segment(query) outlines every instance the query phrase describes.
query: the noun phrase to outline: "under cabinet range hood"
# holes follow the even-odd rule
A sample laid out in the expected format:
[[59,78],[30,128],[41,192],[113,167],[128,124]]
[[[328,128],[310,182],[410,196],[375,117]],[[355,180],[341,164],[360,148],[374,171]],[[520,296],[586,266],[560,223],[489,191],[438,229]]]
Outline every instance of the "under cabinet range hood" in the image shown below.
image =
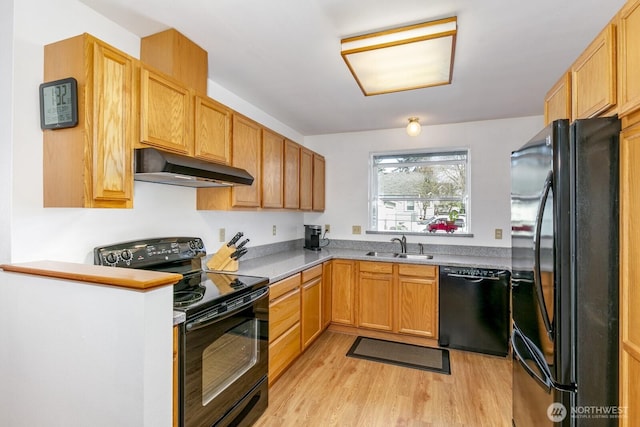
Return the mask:
[[196,159],[181,155],[166,152],[151,148],[135,149],[135,180],[165,184],[192,187],[215,187],[239,185],[251,185],[254,179],[246,170]]

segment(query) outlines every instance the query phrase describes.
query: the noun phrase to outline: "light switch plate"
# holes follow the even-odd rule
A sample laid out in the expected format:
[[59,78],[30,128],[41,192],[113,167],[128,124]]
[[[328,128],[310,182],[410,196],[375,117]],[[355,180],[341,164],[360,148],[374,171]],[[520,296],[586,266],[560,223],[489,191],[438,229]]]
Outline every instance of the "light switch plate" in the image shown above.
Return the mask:
[[220,228],[219,231],[219,241],[222,242],[226,241],[225,230],[225,228]]
[[272,233],[274,237],[276,235],[276,231],[277,231],[276,225],[273,225],[272,229]]
[[503,231],[502,229],[495,229],[495,239],[502,239]]
[[359,225],[353,225],[352,228],[352,234],[361,234],[361,226]]

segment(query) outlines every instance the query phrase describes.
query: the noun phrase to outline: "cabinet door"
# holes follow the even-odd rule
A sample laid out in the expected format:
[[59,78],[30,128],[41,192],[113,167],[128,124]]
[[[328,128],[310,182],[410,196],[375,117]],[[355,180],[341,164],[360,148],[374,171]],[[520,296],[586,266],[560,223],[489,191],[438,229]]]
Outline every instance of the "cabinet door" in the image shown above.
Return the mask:
[[165,150],[188,155],[192,155],[192,125],[193,117],[191,97],[189,89],[170,79],[143,67],[141,73],[140,105],[141,143],[157,147]]
[[111,201],[132,201],[133,184],[132,165],[132,149],[135,127],[132,88],[134,68],[134,59],[96,41],[94,45],[93,66],[93,97],[94,101],[91,139],[92,143],[92,164],[90,168],[92,172],[91,191],[95,207],[104,207]]
[[403,276],[400,276],[398,282],[398,308],[397,312],[398,320],[398,332],[433,338],[437,338],[437,321],[438,317],[437,304],[437,281],[433,279]]
[[545,126],[555,120],[562,119],[571,120],[571,73],[567,72],[562,77],[552,88],[546,95],[544,103],[544,110]]
[[355,279],[355,262],[347,260],[334,260],[332,268],[332,298],[331,302],[332,308],[332,322],[349,325],[355,325],[354,305],[355,301],[354,281]]
[[594,117],[610,108],[616,104],[616,75],[615,52],[615,27],[611,24],[604,29],[580,56],[571,67],[572,101],[572,120]]
[[284,145],[284,209],[298,209],[300,206],[300,146],[294,142],[289,140],[285,140]]
[[358,288],[358,327],[363,327],[373,329],[388,331],[392,331],[393,295],[393,279],[391,275],[366,273],[359,273]]
[[312,209],[315,211],[324,211],[325,207],[325,158],[315,153],[313,155],[313,165],[312,204]]
[[621,136],[620,189],[620,370],[619,374],[620,384],[620,406],[626,408],[624,417],[620,418],[620,427],[630,427],[636,425],[634,420],[640,420],[640,396],[638,385],[640,378],[640,312],[638,308],[640,304],[640,292],[638,286],[640,279],[640,242],[638,238],[637,213],[640,209],[640,170],[637,166],[640,162],[640,124],[622,132]]
[[284,154],[284,138],[268,130],[264,129],[262,140],[262,207],[267,208],[283,208],[283,190]]
[[333,265],[331,261],[326,261],[328,262],[323,263],[322,284],[322,312],[322,322],[323,328],[328,327],[331,322],[331,313],[332,307],[331,303],[332,293],[332,265]]
[[300,322],[298,322],[269,345],[269,358],[268,377],[269,385],[273,384],[276,380],[301,353],[300,345],[301,341],[300,328]]
[[254,177],[254,183],[250,186],[234,186],[232,190],[232,207],[260,207],[261,179],[261,152],[262,130],[259,124],[239,115],[233,114],[232,162],[233,166],[245,169]]
[[232,115],[231,111],[223,105],[203,96],[195,95],[195,101],[194,118],[195,122],[194,149],[194,156],[201,159],[224,164],[231,164],[231,119]]
[[618,26],[618,62],[619,108],[618,112],[619,116],[624,116],[639,109],[640,107],[640,73],[640,1],[636,0],[627,3],[620,12]]
[[322,277],[317,277],[302,285],[302,349],[307,348],[320,333],[322,330]]
[[295,288],[284,295],[270,302],[269,311],[270,318],[269,321],[269,341],[273,342],[287,330],[300,321],[301,315],[300,294],[300,288]]
[[300,210],[311,210],[313,206],[313,152],[301,146],[300,157]]

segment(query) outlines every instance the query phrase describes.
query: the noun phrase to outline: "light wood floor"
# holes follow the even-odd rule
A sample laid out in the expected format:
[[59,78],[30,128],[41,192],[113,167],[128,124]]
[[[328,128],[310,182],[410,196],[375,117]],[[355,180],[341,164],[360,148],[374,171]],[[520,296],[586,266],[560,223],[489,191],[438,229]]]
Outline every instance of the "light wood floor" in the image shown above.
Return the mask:
[[511,359],[450,350],[451,376],[357,359],[345,356],[356,337],[326,330],[318,339],[270,389],[269,407],[254,427],[287,427],[336,426],[347,427],[430,426],[511,427]]

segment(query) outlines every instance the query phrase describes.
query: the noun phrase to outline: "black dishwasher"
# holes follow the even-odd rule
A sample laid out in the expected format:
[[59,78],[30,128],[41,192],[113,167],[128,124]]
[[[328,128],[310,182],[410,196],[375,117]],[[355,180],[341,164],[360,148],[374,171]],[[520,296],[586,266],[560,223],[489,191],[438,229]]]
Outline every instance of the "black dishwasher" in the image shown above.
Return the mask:
[[510,273],[505,270],[464,267],[441,266],[439,282],[439,346],[471,351],[500,356],[506,356],[508,352],[508,343],[510,330],[509,293]]

